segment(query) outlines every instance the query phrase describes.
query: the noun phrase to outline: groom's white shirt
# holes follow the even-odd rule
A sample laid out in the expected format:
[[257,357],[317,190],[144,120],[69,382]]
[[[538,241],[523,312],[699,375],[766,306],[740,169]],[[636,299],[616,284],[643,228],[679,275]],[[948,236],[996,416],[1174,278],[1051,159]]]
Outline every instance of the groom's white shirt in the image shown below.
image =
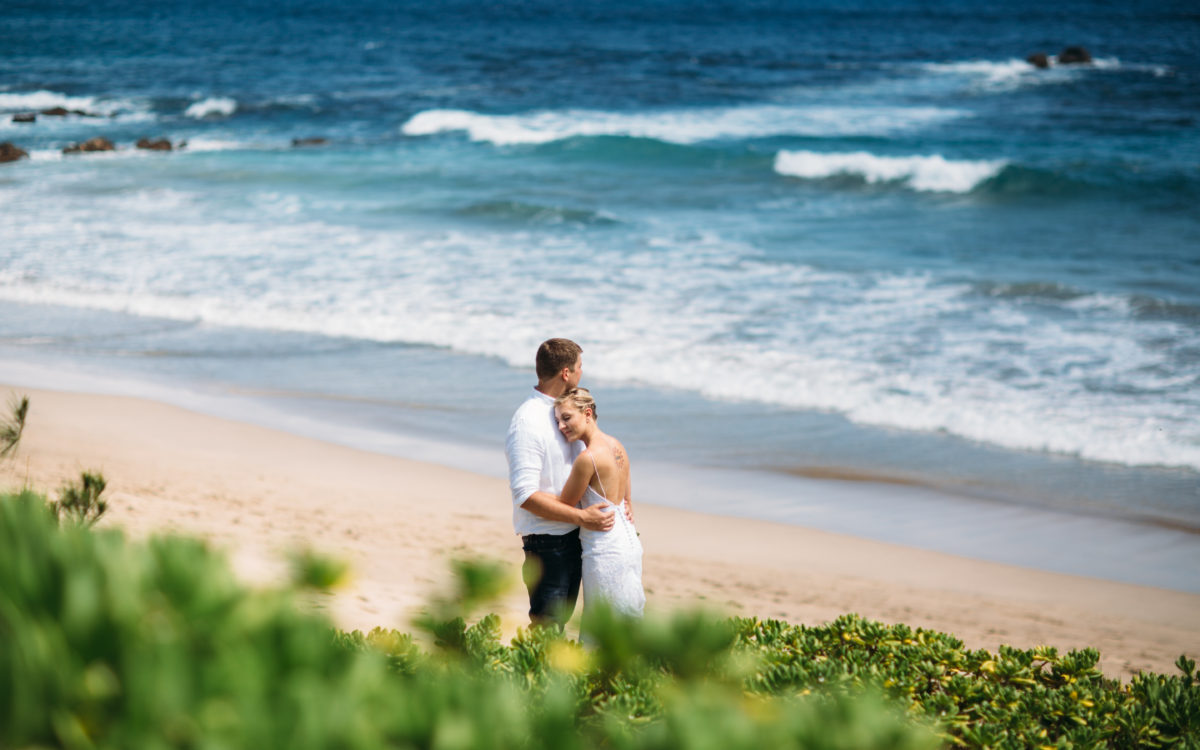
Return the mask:
[[532,393],[518,408],[512,418],[506,440],[506,452],[513,506],[513,523],[516,534],[565,534],[579,527],[569,523],[544,519],[522,508],[522,504],[536,491],[544,491],[557,495],[565,484],[581,443],[568,443],[557,428],[554,412],[554,399],[534,389]]

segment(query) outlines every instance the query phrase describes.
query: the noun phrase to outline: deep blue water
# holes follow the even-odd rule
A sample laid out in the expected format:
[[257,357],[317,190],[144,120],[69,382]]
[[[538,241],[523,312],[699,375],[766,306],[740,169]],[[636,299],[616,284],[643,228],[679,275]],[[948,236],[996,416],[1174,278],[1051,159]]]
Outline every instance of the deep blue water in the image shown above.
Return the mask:
[[[112,2],[8,3],[0,43],[0,135],[32,156],[0,167],[0,350],[9,360],[285,398],[293,408],[398,430],[498,445],[509,412],[530,380],[530,355],[542,338],[565,334],[584,344],[587,375],[624,442],[664,461],[790,471],[831,468],[886,475],[1037,507],[1200,526],[1200,16],[1191,4],[827,2],[413,3],[323,2]],[[1083,44],[1094,64],[1035,70],[1024,57]],[[117,142],[117,154],[61,156],[62,147],[100,134]],[[16,124],[11,115],[55,106],[89,113]],[[138,137],[164,137],[188,147],[163,155],[133,150]],[[314,137],[324,145],[294,149],[292,139]]]

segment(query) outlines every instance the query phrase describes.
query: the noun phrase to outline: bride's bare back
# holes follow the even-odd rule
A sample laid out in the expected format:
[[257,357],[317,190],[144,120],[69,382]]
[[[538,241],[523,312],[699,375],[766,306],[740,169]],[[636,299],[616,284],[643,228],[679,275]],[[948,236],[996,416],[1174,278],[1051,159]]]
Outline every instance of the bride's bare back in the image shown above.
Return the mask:
[[[598,433],[591,442],[588,450],[594,463],[595,471],[589,483],[590,487],[616,505],[629,497],[630,481],[629,461],[623,446],[618,440],[606,434]],[[580,459],[586,458],[581,455]]]

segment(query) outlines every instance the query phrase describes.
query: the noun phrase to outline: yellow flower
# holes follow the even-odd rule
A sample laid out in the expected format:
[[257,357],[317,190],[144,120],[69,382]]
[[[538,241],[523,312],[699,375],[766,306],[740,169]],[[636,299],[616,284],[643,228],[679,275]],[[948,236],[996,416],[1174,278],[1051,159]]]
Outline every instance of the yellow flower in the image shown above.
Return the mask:
[[563,672],[579,674],[587,670],[589,659],[587,654],[579,646],[563,641],[557,641],[550,644],[547,654],[547,662],[553,669]]

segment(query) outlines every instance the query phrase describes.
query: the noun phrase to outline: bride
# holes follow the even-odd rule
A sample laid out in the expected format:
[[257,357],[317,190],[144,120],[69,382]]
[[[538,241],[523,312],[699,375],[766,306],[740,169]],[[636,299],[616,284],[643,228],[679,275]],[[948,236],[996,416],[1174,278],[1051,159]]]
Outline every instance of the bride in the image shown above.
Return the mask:
[[608,531],[579,530],[582,549],[582,581],[585,609],[602,599],[616,611],[630,616],[641,616],[646,602],[641,580],[643,550],[632,522],[630,468],[626,453],[620,442],[597,427],[595,402],[588,389],[575,387],[569,390],[554,402],[558,428],[569,442],[582,441],[586,447],[576,458],[559,498],[562,503],[583,508],[607,502],[615,514],[614,527]]

